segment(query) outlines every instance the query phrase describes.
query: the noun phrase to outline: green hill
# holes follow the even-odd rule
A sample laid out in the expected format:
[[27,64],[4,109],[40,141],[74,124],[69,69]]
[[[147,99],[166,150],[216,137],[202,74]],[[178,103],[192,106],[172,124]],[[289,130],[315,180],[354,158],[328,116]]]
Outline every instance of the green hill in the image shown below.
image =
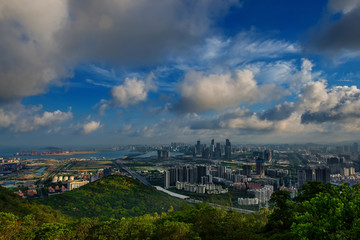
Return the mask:
[[0,186],[0,212],[11,213],[17,216],[22,217],[29,215],[34,215],[38,221],[43,222],[68,222],[71,217],[65,216],[58,211],[51,208],[51,207],[43,205],[30,202],[20,197],[9,190]]
[[[350,187],[346,184],[335,186],[328,184],[324,185],[320,182],[310,182],[303,185],[300,194],[292,200],[288,191],[276,191],[270,199],[275,208],[270,211],[264,208],[259,212],[251,214],[244,214],[224,209],[218,209],[202,203],[195,205],[183,205],[180,210],[157,214],[147,214],[135,217],[125,217],[100,221],[95,218],[74,218],[68,222],[61,222],[61,218],[54,221],[44,221],[42,214],[50,216],[47,220],[54,220],[53,212],[50,207],[40,206],[22,199],[5,189],[0,188],[0,240],[42,239],[53,240],[71,239],[75,240],[104,239],[114,239],[184,240],[193,239],[216,240],[239,239],[253,240],[310,239],[320,240],[325,239],[360,239],[360,184]],[[70,201],[59,197],[68,195],[72,201],[76,201],[76,197],[88,199],[92,199],[92,202],[73,202],[73,206],[77,207],[77,204],[87,204],[96,206],[86,208],[89,212],[73,211],[73,215],[87,214],[91,215],[99,209],[104,214],[100,216],[100,220],[108,218],[108,205],[120,197],[121,201],[130,200],[122,212],[120,205],[114,208],[115,213],[138,213],[134,210],[138,204],[147,204],[147,200],[152,194],[159,201],[164,201],[162,194],[131,179],[124,177],[111,176],[77,190],[45,200],[58,204],[64,199],[63,207],[70,206]],[[158,205],[151,202],[149,209],[155,209]],[[149,211],[147,208],[139,210]],[[85,195],[91,192],[91,196]]]
[[120,219],[121,217],[140,216],[147,213],[166,212],[172,207],[176,209],[185,204],[185,201],[171,197],[165,194],[145,185],[134,179],[123,176],[112,175],[69,192],[36,201],[39,203],[51,206],[52,208],[61,210],[65,214],[75,217],[97,217],[101,220],[107,220],[111,218],[116,219]]

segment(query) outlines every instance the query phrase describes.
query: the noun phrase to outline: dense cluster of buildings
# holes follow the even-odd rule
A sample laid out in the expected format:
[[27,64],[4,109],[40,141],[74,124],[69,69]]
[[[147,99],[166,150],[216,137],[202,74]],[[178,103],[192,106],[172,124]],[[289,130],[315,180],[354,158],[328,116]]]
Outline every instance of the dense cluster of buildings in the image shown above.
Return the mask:
[[168,188],[172,186],[176,186],[176,183],[178,182],[193,183],[191,184],[198,183],[203,184],[212,183],[212,175],[211,175],[209,170],[209,166],[201,165],[195,166],[188,165],[184,166],[180,166],[166,170],[165,169],[164,176],[164,188]]
[[298,183],[300,188],[304,183],[311,181],[320,181],[324,183],[330,182],[330,171],[329,167],[325,166],[308,166],[304,169],[300,170],[298,170]]
[[6,174],[18,171],[24,167],[24,164],[21,163],[19,158],[0,158],[0,174]]
[[229,139],[226,139],[225,143],[226,144],[222,146],[220,142],[216,143],[214,139],[212,139],[210,145],[208,146],[205,144],[201,144],[200,140],[198,140],[194,148],[193,152],[193,156],[201,157],[205,159],[221,159],[223,155],[225,159],[231,159],[232,148],[231,147],[231,143]]

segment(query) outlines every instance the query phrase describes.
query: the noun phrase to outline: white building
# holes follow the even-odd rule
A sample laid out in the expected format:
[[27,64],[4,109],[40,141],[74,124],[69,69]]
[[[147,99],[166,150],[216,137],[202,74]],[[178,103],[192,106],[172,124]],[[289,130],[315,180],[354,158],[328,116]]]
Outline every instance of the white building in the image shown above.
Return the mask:
[[78,188],[89,183],[89,181],[72,181],[67,183],[67,187],[68,191],[70,191],[74,189]]
[[255,195],[255,198],[258,198],[260,203],[265,203],[269,201],[272,194],[274,190],[272,185],[265,185],[263,188],[259,189],[254,189],[248,190],[249,192]]
[[259,203],[259,199],[257,198],[238,198],[238,204],[241,205],[258,205]]

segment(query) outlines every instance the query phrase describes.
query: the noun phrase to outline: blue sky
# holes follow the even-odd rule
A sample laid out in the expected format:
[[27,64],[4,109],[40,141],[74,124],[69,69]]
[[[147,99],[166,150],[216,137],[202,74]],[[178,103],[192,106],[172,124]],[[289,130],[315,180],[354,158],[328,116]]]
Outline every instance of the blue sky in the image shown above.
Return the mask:
[[122,144],[144,144],[177,142],[194,142],[198,139],[208,143],[212,137],[222,142],[226,137],[237,143],[293,143],[316,142],[322,143],[357,140],[360,132],[360,29],[356,26],[360,20],[360,0],[319,0],[315,1],[253,0],[150,1],[140,0],[71,1],[57,0],[52,1],[36,0],[27,5],[21,0],[0,2],[0,109],[0,145],[5,146],[97,146],[114,146]]

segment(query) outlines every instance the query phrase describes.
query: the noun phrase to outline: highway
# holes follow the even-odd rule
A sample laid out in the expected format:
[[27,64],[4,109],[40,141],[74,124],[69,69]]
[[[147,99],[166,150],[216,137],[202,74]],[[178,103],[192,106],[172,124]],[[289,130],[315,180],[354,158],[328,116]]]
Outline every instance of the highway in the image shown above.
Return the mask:
[[116,160],[115,163],[117,166],[118,167],[122,169],[131,175],[133,178],[138,180],[144,184],[150,187],[153,187],[145,178],[138,174],[134,171],[133,171],[128,167],[125,166],[120,160]]

